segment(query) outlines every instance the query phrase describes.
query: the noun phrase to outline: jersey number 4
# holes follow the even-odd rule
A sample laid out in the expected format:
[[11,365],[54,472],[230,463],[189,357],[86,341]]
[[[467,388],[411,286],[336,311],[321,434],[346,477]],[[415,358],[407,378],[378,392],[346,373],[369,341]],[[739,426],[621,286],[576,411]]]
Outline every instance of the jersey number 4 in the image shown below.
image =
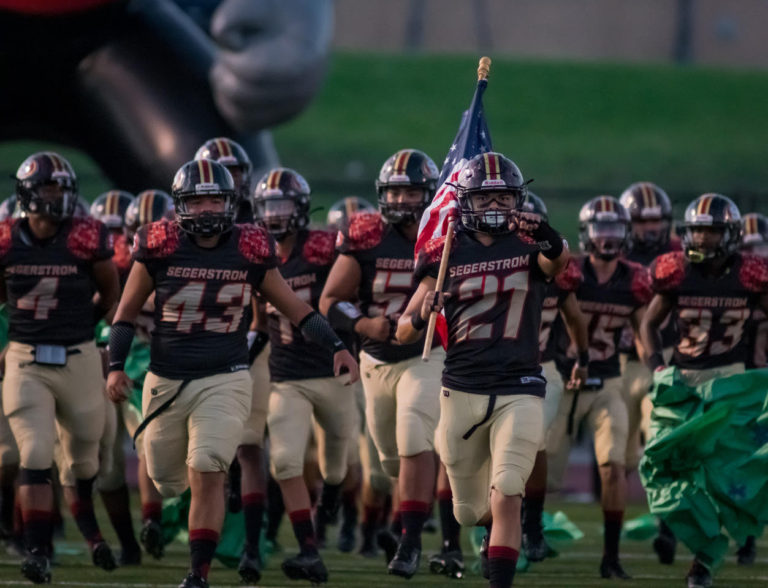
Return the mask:
[[37,320],[44,320],[48,319],[50,311],[57,308],[58,304],[58,300],[55,296],[59,282],[59,277],[44,277],[29,291],[17,300],[17,307],[22,310],[30,310],[34,312],[33,318]]
[[[221,286],[216,296],[216,303],[225,307],[220,318],[212,317],[207,317],[201,306],[207,282],[189,282],[171,297],[167,299],[162,308],[162,322],[177,323],[177,332],[190,333],[194,324],[203,323],[203,330],[221,333],[228,333],[234,331],[239,327],[243,314],[245,305],[250,304],[251,294],[251,285],[247,283],[231,283]],[[229,317],[229,320],[222,320],[223,317]]]

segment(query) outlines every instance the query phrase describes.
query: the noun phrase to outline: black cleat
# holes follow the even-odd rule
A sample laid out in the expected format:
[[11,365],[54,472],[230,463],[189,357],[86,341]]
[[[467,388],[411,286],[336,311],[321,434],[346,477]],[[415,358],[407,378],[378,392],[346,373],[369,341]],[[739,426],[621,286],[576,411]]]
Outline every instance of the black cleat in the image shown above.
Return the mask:
[[194,573],[190,572],[178,587],[179,588],[209,588],[209,584],[206,579]]
[[670,528],[662,521],[659,525],[659,533],[653,542],[653,548],[657,555],[660,563],[666,565],[670,565],[674,563],[677,540]]
[[613,559],[603,556],[600,566],[600,573],[601,577],[606,579],[611,578],[616,578],[624,580],[628,580],[632,577],[625,572],[620,563],[618,558]]
[[414,545],[410,545],[401,541],[393,558],[389,563],[388,568],[388,574],[395,575],[409,579],[417,572],[420,564],[421,549]]
[[744,566],[749,566],[753,564],[756,558],[756,544],[754,536],[748,536],[745,543],[737,550],[737,564]]
[[464,576],[465,570],[463,559],[463,555],[460,549],[449,549],[444,545],[442,551],[438,554],[433,555],[429,559],[429,566],[431,573],[436,574],[444,575],[450,578],[460,579]]
[[709,588],[714,584],[710,570],[696,559],[695,558],[686,577],[687,588]]
[[161,559],[164,554],[164,546],[162,528],[158,522],[151,520],[146,520],[144,523],[140,533],[140,541],[147,553],[156,559]]
[[356,543],[356,525],[355,521],[351,521],[351,524],[345,520],[340,527],[337,542],[337,547],[340,552],[345,553],[349,553],[354,550]]
[[313,583],[324,583],[328,581],[328,572],[319,554],[300,554],[284,560],[281,566],[283,572],[289,579],[296,580],[307,580]]
[[33,583],[38,584],[51,583],[51,566],[50,559],[36,549],[29,552],[21,564],[21,572],[23,576]]
[[483,538],[481,544],[479,552],[480,557],[481,571],[482,576],[486,579],[490,579],[490,571],[488,551],[489,547],[489,536],[487,533]]
[[92,554],[92,560],[94,565],[106,571],[112,571],[117,568],[117,562],[111,549],[105,541],[99,541],[93,545],[91,550]]
[[257,584],[261,577],[262,564],[258,549],[246,547],[241,557],[238,567],[238,572],[243,583],[248,584]]
[[548,557],[553,557],[557,554],[549,545],[546,541],[540,529],[536,531],[522,534],[522,549],[525,556],[530,562],[539,562]]
[[378,546],[384,551],[385,559],[388,565],[394,557],[398,547],[398,540],[394,533],[386,529],[382,529],[377,534],[376,538]]
[[121,550],[121,553],[118,561],[120,566],[134,566],[141,565],[142,556],[141,555],[141,549],[137,547],[132,549],[125,549]]

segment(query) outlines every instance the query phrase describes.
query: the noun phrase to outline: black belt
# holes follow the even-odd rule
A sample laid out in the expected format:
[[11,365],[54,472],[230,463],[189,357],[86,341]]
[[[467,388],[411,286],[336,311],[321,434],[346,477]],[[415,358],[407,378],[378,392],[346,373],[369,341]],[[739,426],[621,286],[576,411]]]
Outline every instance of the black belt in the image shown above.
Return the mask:
[[144,431],[150,422],[156,418],[166,410],[167,410],[184,389],[192,380],[183,380],[177,391],[173,395],[172,397],[167,400],[159,407],[151,413],[140,423],[135,432],[132,439],[134,450],[136,440],[140,434]]

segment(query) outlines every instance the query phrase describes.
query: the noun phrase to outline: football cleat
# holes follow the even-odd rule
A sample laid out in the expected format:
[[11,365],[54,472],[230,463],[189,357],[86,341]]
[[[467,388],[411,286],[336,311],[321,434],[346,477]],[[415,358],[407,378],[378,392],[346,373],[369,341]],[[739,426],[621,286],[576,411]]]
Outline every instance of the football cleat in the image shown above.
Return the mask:
[[357,524],[356,517],[353,518],[345,516],[340,527],[337,542],[337,547],[340,552],[345,553],[349,553],[354,550],[356,543],[356,530]]
[[394,533],[393,533],[387,529],[382,529],[377,534],[376,539],[378,545],[384,552],[386,563],[389,564],[394,557],[398,547],[398,540]]
[[303,554],[301,553],[293,557],[285,559],[281,566],[283,572],[289,579],[296,580],[307,580],[313,583],[324,583],[328,581],[328,572],[319,554]]
[[429,560],[429,566],[431,573],[436,574],[444,575],[450,578],[460,579],[464,576],[465,570],[463,559],[463,553],[459,550],[448,550],[444,545],[441,552],[430,557]]
[[145,520],[140,533],[140,541],[146,552],[156,559],[161,559],[164,554],[164,548],[162,528],[158,522],[151,520]]
[[489,546],[489,536],[487,533],[483,538],[481,544],[479,552],[480,555],[481,573],[484,579],[490,579],[490,569],[488,552]]
[[625,572],[620,563],[618,558],[613,559],[604,555],[600,565],[600,574],[602,578],[616,578],[624,580],[628,580],[632,577]]
[[653,548],[657,555],[660,563],[667,565],[673,565],[675,557],[677,540],[670,528],[664,522],[660,522],[659,527],[659,533],[653,542]]
[[244,584],[255,584],[259,582],[261,575],[262,564],[258,549],[246,547],[241,557],[238,567],[238,572]]
[[539,562],[548,557],[553,557],[557,554],[549,545],[546,541],[540,528],[532,532],[522,533],[522,549],[527,559],[531,562]]
[[117,568],[117,562],[111,549],[105,541],[98,541],[91,547],[92,557],[92,561],[95,566],[107,571],[112,571]]
[[38,584],[51,583],[51,563],[49,558],[43,555],[39,550],[35,549],[30,551],[21,564],[21,573],[26,578],[33,583]]
[[694,559],[690,569],[686,577],[687,588],[709,588],[714,584],[710,570],[696,559]]
[[122,549],[119,559],[119,566],[130,566],[141,565],[142,556],[141,555],[141,551],[138,547],[133,549]]
[[182,582],[178,588],[208,588],[209,584],[207,580],[201,576],[194,573],[190,572]]
[[748,536],[745,543],[737,550],[737,562],[739,565],[748,566],[753,564],[756,558],[756,544],[754,536]]
[[395,575],[410,579],[418,570],[420,562],[421,550],[419,547],[401,541],[393,558],[388,565],[388,574]]

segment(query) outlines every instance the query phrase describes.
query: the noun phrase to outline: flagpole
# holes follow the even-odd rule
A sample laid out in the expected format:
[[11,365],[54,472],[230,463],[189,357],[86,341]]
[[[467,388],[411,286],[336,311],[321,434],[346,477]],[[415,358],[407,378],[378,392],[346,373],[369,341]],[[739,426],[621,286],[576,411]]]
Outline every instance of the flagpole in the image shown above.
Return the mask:
[[[446,272],[454,234],[454,227],[456,220],[448,224],[442,255],[435,287],[436,292],[442,292],[444,284]],[[422,360],[425,362],[429,361],[433,341],[437,317],[437,312],[434,311],[430,313],[422,356]],[[491,58],[484,56],[480,58],[477,71],[478,81],[487,80],[491,64]]]

